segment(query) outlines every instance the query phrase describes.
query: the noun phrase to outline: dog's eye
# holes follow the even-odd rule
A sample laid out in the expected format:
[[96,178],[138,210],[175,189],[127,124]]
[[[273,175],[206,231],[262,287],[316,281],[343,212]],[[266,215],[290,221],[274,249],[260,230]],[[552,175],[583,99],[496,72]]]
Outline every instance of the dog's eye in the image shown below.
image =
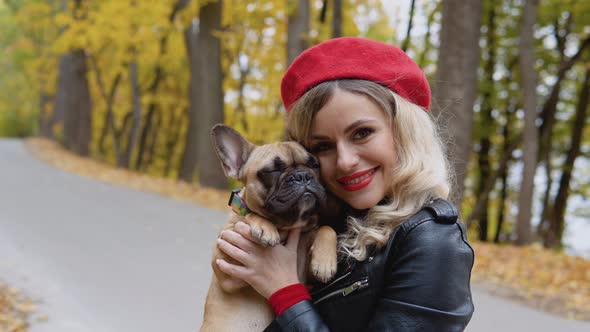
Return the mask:
[[274,168],[271,168],[267,169],[258,170],[257,175],[259,179],[264,185],[267,189],[273,186],[276,181],[280,178],[281,171],[278,169]]
[[280,175],[283,171],[282,169],[272,168],[266,168],[268,169],[263,169],[258,172],[258,176],[261,178],[274,178]]

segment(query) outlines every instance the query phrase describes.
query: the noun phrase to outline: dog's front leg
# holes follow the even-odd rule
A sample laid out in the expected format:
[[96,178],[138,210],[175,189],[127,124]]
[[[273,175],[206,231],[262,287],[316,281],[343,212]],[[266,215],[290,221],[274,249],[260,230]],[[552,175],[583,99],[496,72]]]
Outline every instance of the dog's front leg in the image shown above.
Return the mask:
[[250,226],[251,230],[251,236],[258,242],[264,246],[274,246],[280,243],[280,235],[275,225],[274,225],[269,221],[253,213],[251,213],[245,216],[244,221],[246,223]]
[[320,281],[325,283],[332,279],[336,272],[337,268],[337,234],[330,226],[321,226],[317,231],[310,249],[311,257],[311,271],[315,278]]

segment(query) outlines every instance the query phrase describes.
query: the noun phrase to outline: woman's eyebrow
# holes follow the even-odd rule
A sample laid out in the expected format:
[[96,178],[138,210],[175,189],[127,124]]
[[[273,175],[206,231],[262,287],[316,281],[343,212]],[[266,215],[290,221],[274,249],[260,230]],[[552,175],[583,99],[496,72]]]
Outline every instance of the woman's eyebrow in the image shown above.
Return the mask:
[[[344,131],[346,133],[347,133],[353,130],[358,127],[371,122],[375,122],[377,120],[373,119],[359,119],[346,127]],[[330,138],[329,137],[321,135],[315,135],[311,134],[311,139],[320,140],[327,140]]]

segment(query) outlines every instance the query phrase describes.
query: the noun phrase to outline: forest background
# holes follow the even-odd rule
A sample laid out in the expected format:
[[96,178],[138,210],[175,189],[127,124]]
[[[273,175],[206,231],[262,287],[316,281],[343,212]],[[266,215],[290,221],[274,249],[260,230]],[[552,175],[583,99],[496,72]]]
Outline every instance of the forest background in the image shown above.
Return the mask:
[[[434,91],[432,115],[440,122],[443,136],[451,141],[449,152],[457,180],[455,200],[473,239],[492,242],[539,243],[548,248],[563,249],[568,223],[578,220],[588,223],[590,208],[586,198],[590,190],[590,130],[587,125],[590,84],[590,1],[578,0],[428,0],[265,0],[249,1],[227,0],[70,0],[0,0],[0,137],[46,136],[77,154],[155,177],[176,179],[202,186],[225,189],[238,184],[227,183],[210,149],[209,130],[214,123],[225,122],[257,144],[281,139],[284,112],[280,97],[280,80],[289,63],[303,50],[326,39],[341,36],[361,36],[393,44],[405,50],[424,69]],[[576,253],[588,256],[590,251]]]

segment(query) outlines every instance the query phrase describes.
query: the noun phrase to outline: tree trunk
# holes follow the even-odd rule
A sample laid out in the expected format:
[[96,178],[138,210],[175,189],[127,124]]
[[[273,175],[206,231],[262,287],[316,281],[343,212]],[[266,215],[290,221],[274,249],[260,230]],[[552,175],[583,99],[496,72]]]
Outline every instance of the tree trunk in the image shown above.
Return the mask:
[[[539,133],[538,137],[539,141],[539,156],[546,156],[546,151],[551,149],[550,144],[553,126],[561,89],[561,85],[566,76],[567,73],[580,58],[583,53],[590,45],[590,36],[587,36],[581,43],[576,53],[570,58],[565,57],[565,48],[560,50],[561,63],[560,63],[555,82],[549,95],[543,106],[541,113],[541,117],[542,123],[539,129]],[[557,25],[554,29],[560,29]],[[564,40],[567,36],[562,36]],[[537,158],[540,160],[544,158]]]
[[308,47],[308,43],[306,38],[309,31],[310,22],[309,15],[310,8],[308,0],[289,0],[289,3],[297,1],[297,7],[288,15],[287,40],[287,65],[290,65],[298,55]]
[[180,114],[176,115],[173,111],[170,115],[169,125],[171,128],[167,136],[166,143],[166,163],[165,168],[163,174],[165,177],[169,177],[173,167],[172,167],[175,161],[175,152],[178,144],[181,131],[184,121],[184,115],[188,111],[182,110]]
[[[499,196],[500,202],[498,210],[499,211],[496,226],[497,226],[494,237],[494,243],[499,243],[503,225],[505,222],[505,205],[507,198],[507,191],[508,183],[507,179],[509,166],[507,161],[505,168],[500,169],[501,187]],[[516,107],[507,107],[505,114],[506,120],[502,128],[503,143],[502,148],[503,159],[510,160],[512,152],[511,150],[507,156],[509,150],[510,128],[515,110]]]
[[[409,46],[412,27],[413,25],[413,21],[415,9],[415,0],[412,0],[410,6],[409,19],[406,34],[406,36],[402,45],[402,49],[405,53],[406,52]],[[430,32],[429,30],[428,33]]]
[[[323,24],[326,22],[327,11],[328,5],[328,0],[323,0],[320,12],[319,21],[322,25]],[[292,0],[287,0],[289,1],[294,1]],[[292,2],[289,2],[289,3],[290,4]]]
[[212,34],[221,29],[222,7],[222,0],[205,4],[199,11],[200,25],[198,40],[199,49],[197,53],[198,61],[198,78],[199,94],[198,98],[201,117],[198,126],[198,167],[199,183],[204,186],[222,189],[227,189],[227,181],[217,159],[214,155],[210,139],[210,131],[213,125],[224,122],[224,106],[222,85],[223,77],[221,59],[221,40]]
[[442,24],[440,34],[441,38],[434,94],[433,116],[438,120],[444,141],[449,142],[449,157],[451,174],[456,180],[456,186],[452,191],[451,200],[460,208],[462,199],[467,165],[472,147],[473,108],[477,90],[477,68],[479,67],[480,53],[479,41],[482,11],[482,4],[481,0],[466,1],[462,0],[442,0]]
[[41,89],[39,93],[39,128],[41,136],[47,138],[53,138],[53,132],[51,124],[51,117],[47,110],[49,103],[49,96]]
[[115,149],[117,160],[121,159],[120,148],[121,143],[115,134],[114,111],[114,102],[116,94],[117,89],[122,77],[122,73],[118,73],[113,82],[109,93],[106,97],[107,101],[107,108],[105,114],[105,122],[99,141],[99,151],[104,154],[106,152],[105,143],[109,131],[113,131],[113,143],[116,148]]
[[587,118],[587,113],[589,104],[590,84],[590,69],[586,69],[584,81],[581,87],[580,95],[575,116],[572,126],[572,139],[563,168],[562,174],[559,182],[559,186],[557,194],[553,204],[553,211],[548,233],[546,238],[543,239],[544,246],[550,248],[560,248],[562,245],[562,238],[565,226],[565,212],[570,190],[570,183],[575,162],[580,153],[580,149],[584,130]]
[[120,166],[128,169],[131,164],[132,156],[138,140],[142,114],[141,107],[141,94],[139,85],[137,61],[132,61],[129,66],[129,74],[131,87],[132,103],[132,118],[131,129],[128,136],[127,144]]
[[534,179],[537,162],[538,144],[538,130],[535,123],[537,118],[536,101],[536,96],[537,75],[534,66],[534,26],[537,15],[539,0],[526,0],[523,11],[520,32],[520,70],[522,83],[524,116],[523,147],[523,164],[522,180],[519,193],[517,225],[517,236],[516,243],[519,245],[526,245],[532,241],[531,217],[532,217],[532,201],[534,189]]
[[[97,60],[93,57],[89,57],[88,59],[95,74],[96,83],[99,89],[99,91],[106,104],[105,118],[103,127],[102,127],[98,142],[98,147],[99,153],[103,155],[106,154],[106,149],[105,145],[107,136],[110,130],[114,130],[113,112],[114,98],[120,81],[122,77],[122,73],[118,72],[114,79],[109,92],[107,92],[102,75],[102,73],[98,67]],[[117,161],[120,161],[120,155],[118,149],[115,149]],[[118,142],[115,138],[114,145],[118,146]]]
[[86,76],[87,70],[85,54],[83,50],[75,50],[60,57],[58,84],[55,104],[56,114],[63,114],[64,120],[64,144],[66,148],[83,156],[88,156],[91,136],[91,109],[92,105],[91,100],[88,81]]
[[[55,94],[54,95],[55,100],[48,126],[53,130],[55,126],[61,126],[63,131],[64,122],[65,114],[65,107],[66,101],[67,95],[63,93],[60,94],[60,89],[61,84],[65,85],[65,81],[60,81],[60,77],[63,75],[66,75],[65,72],[68,66],[63,61],[65,62],[64,55],[62,55],[59,62],[58,67],[58,81]],[[60,8],[62,12],[67,13],[68,11],[68,0],[61,0],[61,4]],[[58,35],[61,35],[65,30],[67,26],[63,25],[58,29]],[[66,87],[62,87],[61,92],[62,90]]]
[[485,202],[481,211],[479,211],[479,239],[482,241],[487,241],[488,231],[488,217],[489,193],[485,193],[481,192],[485,185],[485,181],[489,176],[491,171],[490,156],[490,150],[492,145],[490,137],[493,135],[496,127],[492,112],[494,107],[492,98],[495,94],[493,74],[495,73],[496,57],[496,46],[495,7],[492,5],[488,12],[487,33],[486,37],[487,41],[487,49],[488,57],[485,63],[484,68],[486,86],[482,98],[479,123],[480,149],[477,155],[479,175],[477,190],[478,192],[476,197],[484,197]]
[[494,237],[494,243],[500,243],[500,238],[503,226],[505,222],[505,212],[506,208],[505,205],[507,197],[507,170],[502,168],[500,176],[501,178],[500,200],[498,210],[497,226]]
[[546,152],[548,153],[544,153],[545,170],[545,174],[546,182],[541,207],[542,205],[541,219],[537,227],[537,234],[543,239],[547,238],[548,234],[551,230],[550,229],[551,220],[553,219],[553,206],[551,200],[551,188],[553,187],[552,168],[549,151]]
[[337,38],[343,36],[343,23],[342,19],[343,13],[342,0],[333,0],[333,6],[332,29],[332,38]]
[[147,148],[144,161],[141,168],[142,171],[147,172],[152,164],[154,160],[155,153],[157,145],[158,139],[160,137],[162,124],[163,113],[159,110],[159,106],[157,106],[157,112],[154,113],[154,121],[153,130],[151,130],[151,135],[148,137]]
[[185,138],[184,150],[180,170],[179,168],[178,178],[187,182],[192,182],[194,176],[197,163],[198,143],[199,104],[198,97],[199,93],[198,54],[198,26],[194,21],[185,31],[185,43],[188,55],[190,73],[189,94],[189,106],[187,109],[187,115],[188,123],[187,132]]

